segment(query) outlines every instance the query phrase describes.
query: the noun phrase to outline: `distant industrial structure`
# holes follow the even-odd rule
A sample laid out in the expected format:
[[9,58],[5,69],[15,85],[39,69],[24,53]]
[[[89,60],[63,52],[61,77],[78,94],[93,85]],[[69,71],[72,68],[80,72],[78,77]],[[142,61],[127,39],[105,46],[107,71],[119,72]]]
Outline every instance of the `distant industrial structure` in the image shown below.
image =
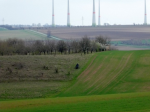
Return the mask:
[[147,25],[147,15],[146,4],[146,0],[145,1],[145,16],[144,21],[144,25]]
[[[92,26],[95,27],[97,26],[96,23],[96,19],[95,4],[95,0],[93,0],[93,11],[92,15],[93,13],[92,20]],[[67,27],[71,27],[70,18],[70,7],[69,0],[68,0],[68,4],[67,15]],[[52,0],[52,27],[55,27],[55,21],[54,6],[54,0]],[[98,8],[99,6],[98,11],[98,26],[102,26],[101,25],[101,15],[100,10],[101,12],[100,7],[100,0],[99,1]],[[145,1],[144,5],[145,3],[145,8],[144,21],[144,25],[147,25],[147,15],[146,4],[146,0]],[[105,26],[110,25],[108,23],[104,23]],[[82,18],[82,27],[83,25],[83,16]]]
[[[12,26],[12,28],[19,28],[26,27],[24,28],[29,27],[82,27],[80,26],[71,26],[70,19],[70,2],[69,0],[65,0],[67,1],[67,24],[65,25],[55,25],[55,5],[54,0],[52,0],[52,22],[49,26],[49,24],[42,25],[39,23],[40,24],[25,25],[7,25],[7,24],[5,25],[4,23],[5,21],[3,17],[2,22],[2,26],[3,26],[7,27],[11,29],[10,27],[7,26]],[[92,23],[92,27],[100,26],[102,25],[101,22],[101,2],[100,0],[96,0],[98,1],[98,4],[96,6],[98,6],[98,24],[96,24],[96,17],[97,19],[96,14],[95,7],[96,9],[95,5],[95,0],[93,0],[93,11],[91,17],[92,15]],[[144,11],[144,23],[140,24],[135,24],[135,23],[132,25],[150,25],[150,24],[147,23],[147,1],[145,0],[143,0],[144,4],[144,9],[143,7]],[[82,26],[84,26],[84,21],[83,23],[84,18],[82,16]],[[107,23],[104,23],[104,26],[108,26],[111,24]],[[91,25],[89,26],[86,27],[90,27]],[[114,25],[116,25],[115,23]]]
[[101,24],[100,20],[101,16],[100,15],[100,0],[99,1],[99,10],[98,23],[99,27]]
[[55,20],[54,7],[54,0],[52,0],[52,27],[55,27]]
[[95,0],[93,0],[93,15],[92,26],[95,27],[96,27],[96,22],[95,13],[96,15],[95,10]]
[[68,1],[68,7],[67,20],[67,26],[70,27],[71,26],[70,21],[70,9],[69,4],[69,0]]

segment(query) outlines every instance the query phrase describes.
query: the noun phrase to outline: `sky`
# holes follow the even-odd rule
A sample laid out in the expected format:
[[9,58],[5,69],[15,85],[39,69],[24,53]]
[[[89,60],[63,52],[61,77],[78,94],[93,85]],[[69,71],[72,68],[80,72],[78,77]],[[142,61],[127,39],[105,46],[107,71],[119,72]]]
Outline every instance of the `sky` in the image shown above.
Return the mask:
[[[36,24],[41,23],[42,25],[47,23],[51,25],[52,23],[52,0],[0,0],[0,24],[3,24],[3,17],[4,19],[4,24],[17,25],[15,24],[31,25],[34,23]],[[108,23],[113,25],[114,24],[119,24],[126,25],[135,23],[136,24],[143,24],[144,22],[144,0],[100,0],[101,2],[100,6],[101,18],[101,24]],[[82,17],[83,19],[83,25],[92,25],[92,20],[93,4],[93,0],[70,0],[70,17],[71,25],[82,25]],[[67,23],[67,0],[54,0],[55,4],[55,24],[60,25],[66,25]],[[147,22],[150,23],[150,0],[147,0]],[[96,19],[98,25],[98,4],[99,0],[95,0],[96,12]]]

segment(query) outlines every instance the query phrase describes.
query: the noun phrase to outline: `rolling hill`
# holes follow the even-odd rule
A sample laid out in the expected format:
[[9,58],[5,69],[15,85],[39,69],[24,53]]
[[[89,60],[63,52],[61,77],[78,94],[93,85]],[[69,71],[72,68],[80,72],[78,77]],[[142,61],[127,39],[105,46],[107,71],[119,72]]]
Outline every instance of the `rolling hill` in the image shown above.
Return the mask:
[[75,83],[62,94],[60,95],[65,96],[73,96],[92,95],[107,94],[124,93],[139,92],[143,92],[150,91],[150,68],[149,70],[150,64],[150,51],[113,51],[111,52],[105,52],[96,54],[90,64],[81,75],[78,76]]
[[[82,68],[82,73],[78,75],[78,77],[70,82],[61,92],[61,93],[54,96],[54,98],[49,98],[49,96],[43,98],[37,99],[15,100],[0,100],[0,108],[2,112],[27,112],[25,111],[34,112],[42,112],[40,111],[49,112],[84,112],[82,111],[89,112],[100,112],[98,111],[107,112],[114,112],[118,111],[125,112],[129,111],[132,112],[149,112],[150,110],[150,70],[150,51],[147,50],[143,51],[112,51],[97,53],[95,53],[88,63]],[[38,82],[36,82],[37,88],[38,86]],[[48,89],[48,87],[45,88]],[[12,83],[7,83],[10,84]],[[17,92],[19,91],[14,91]]]
[[5,40],[11,38],[13,38],[25,40],[47,40],[48,39],[46,35],[38,34],[40,33],[33,32],[29,30],[6,30],[0,29],[0,40]]

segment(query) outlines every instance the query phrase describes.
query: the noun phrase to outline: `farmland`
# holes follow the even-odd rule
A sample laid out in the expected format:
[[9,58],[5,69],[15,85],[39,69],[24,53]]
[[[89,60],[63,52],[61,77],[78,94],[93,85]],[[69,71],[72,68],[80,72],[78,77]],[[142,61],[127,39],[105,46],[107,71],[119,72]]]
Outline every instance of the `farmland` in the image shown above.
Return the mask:
[[55,28],[43,29],[39,29],[38,31],[46,34],[48,30],[50,30],[52,34],[53,35],[60,38],[65,39],[79,39],[83,37],[85,35],[89,36],[91,39],[94,38],[99,35],[107,36],[107,37],[111,38],[112,41],[126,40],[135,39],[150,39],[150,34],[149,29],[150,31],[150,26],[103,26],[99,27],[78,27],[66,28],[68,27],[64,28]]
[[[133,111],[146,112],[150,111],[150,92],[150,74],[150,51],[146,50],[144,51],[110,51],[90,54],[86,55],[76,54],[39,55],[33,55],[29,54],[25,56],[20,55],[6,56],[0,56],[0,108],[2,112],[27,112],[25,111],[34,112],[40,111],[75,112],[79,112],[84,111],[89,112],[93,111],[94,112],[101,111],[105,112],[112,111]],[[67,40],[79,39],[85,35],[89,36],[92,40],[96,36],[101,34],[105,36],[105,34],[112,39],[114,45],[124,47],[122,41],[130,41],[139,43],[139,39],[143,44],[146,44],[145,48],[148,48],[150,37],[149,26],[123,27],[119,26],[115,27],[110,27],[104,28],[106,27],[89,28],[91,27],[79,28],[54,28],[50,30],[53,36]],[[0,39],[5,40],[9,38],[15,38],[25,40],[47,40],[46,35],[27,30],[12,30],[0,29]],[[132,49],[129,47],[133,47],[137,49],[144,49],[140,46],[136,45],[131,46],[127,45],[128,49]],[[45,33],[50,29],[36,29],[35,31]],[[80,69],[76,70],[75,65],[79,62]]]
[[[66,41],[69,40],[78,40],[82,38],[83,36],[87,35],[90,39],[94,39],[97,36],[102,35],[102,36],[110,38],[112,42],[111,41],[112,45],[116,46],[117,49],[122,50],[133,50],[150,49],[150,26],[142,26],[139,25],[135,26],[110,26],[92,27],[73,27],[69,28],[65,27],[61,28],[35,28],[23,30],[14,30],[12,31],[4,29],[1,28],[0,36],[0,40],[5,40],[9,38],[14,38],[26,40],[59,40],[61,39]],[[46,36],[48,31],[50,31],[52,36],[52,38],[47,38],[47,36]],[[42,34],[39,33],[44,33]]]
[[[81,27],[63,28],[55,28],[43,29],[39,29],[38,31],[46,34],[48,32],[46,31],[51,31],[52,35],[59,38],[71,40],[76,40],[80,39],[85,35],[86,35],[91,38],[89,39],[94,39],[95,37],[101,35],[110,38],[112,42],[112,45],[114,45],[120,50],[135,50],[146,49],[150,49],[150,40],[150,26],[103,26],[99,27],[94,27],[96,28],[90,27]],[[129,44],[125,41],[133,41],[133,43],[131,44]],[[139,46],[139,41],[141,43]],[[138,44],[136,44],[137,42]],[[126,48],[127,47],[129,48]]]
[[149,112],[150,110],[150,93],[132,93],[128,94],[118,94],[106,95],[94,96],[90,96],[70,97],[57,98],[37,99],[28,100],[8,101],[1,101],[0,104],[1,112],[42,112],[40,111],[49,112],[84,112],[82,111],[89,112],[100,112],[98,111],[107,112],[114,112],[118,111],[125,112],[129,111],[132,112]]
[[150,68],[150,51],[115,51],[111,52],[105,52],[95,55],[95,57],[85,71],[78,77],[76,82],[61,95],[64,96],[69,96],[88,95],[109,94],[122,93],[139,92],[143,92],[150,91],[150,74],[149,76],[150,71],[149,66]]
[[[76,77],[82,72],[84,67],[88,61],[94,54],[84,55],[77,54],[65,55],[61,55],[57,54],[56,56],[54,55],[41,55],[33,56],[35,55],[21,56],[18,55],[14,56],[0,56],[0,99],[9,99],[20,98],[18,99],[27,98],[32,98],[41,97],[52,96],[59,93],[60,92],[70,84],[69,80],[73,80]],[[78,70],[75,69],[75,65],[78,63],[80,65],[80,69]],[[56,69],[58,69],[57,73]]]
[[31,31],[27,30],[4,30],[0,29],[0,40],[6,40],[10,38],[13,38],[25,40],[46,40],[49,39],[45,36]]
[[[89,57],[79,57],[82,55],[76,54],[76,58],[71,65],[74,65],[77,60],[76,59],[80,58],[82,60],[78,60],[83,63],[80,70],[76,72],[73,72],[74,76],[73,80],[59,81],[61,80],[56,81],[52,80],[46,81],[42,80],[28,81],[2,82],[0,84],[1,93],[0,106],[2,112],[23,112],[30,111],[28,112],[46,111],[55,112],[53,111],[62,112],[82,112],[80,111],[93,112],[102,111],[104,112],[124,111],[129,111],[146,112],[150,111],[150,85],[150,69],[149,71],[150,63],[150,51],[147,50],[143,51],[110,51],[106,52],[96,53],[92,55],[83,55]],[[42,67],[39,66],[39,60],[43,60],[40,65],[46,64],[46,60],[53,60],[53,64],[57,64],[56,57],[46,56],[36,56],[37,69],[30,68],[35,71]],[[8,66],[11,61],[5,56],[0,59],[7,62],[7,65],[1,64],[4,67]],[[27,59],[20,57],[24,60],[29,60],[25,65],[31,61],[30,63],[33,63],[30,58],[33,56],[27,56]],[[63,60],[63,67],[69,68],[66,66],[69,62]],[[69,55],[61,56],[59,58],[64,57],[60,60],[68,59]],[[82,61],[84,59],[90,61]],[[29,99],[31,98],[39,98],[37,99]],[[12,56],[15,62],[15,58]],[[50,65],[47,66],[50,67]]]

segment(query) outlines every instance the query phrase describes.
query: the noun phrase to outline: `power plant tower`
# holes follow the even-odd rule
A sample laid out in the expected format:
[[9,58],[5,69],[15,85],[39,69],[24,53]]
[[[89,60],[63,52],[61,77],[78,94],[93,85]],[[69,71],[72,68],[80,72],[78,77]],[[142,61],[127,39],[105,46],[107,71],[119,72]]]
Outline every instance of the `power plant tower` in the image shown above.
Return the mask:
[[147,17],[146,4],[146,0],[145,1],[145,16],[144,21],[144,25],[147,25]]
[[95,0],[93,0],[93,19],[92,26],[95,27],[96,26],[96,22],[95,13]]
[[55,27],[55,20],[54,7],[54,0],[52,0],[52,27]]
[[70,13],[69,4],[69,0],[68,1],[68,7],[67,20],[67,26],[70,27],[71,26],[70,23]]
[[101,25],[100,18],[101,20],[100,11],[100,0],[99,1],[99,10],[98,23],[99,27]]

